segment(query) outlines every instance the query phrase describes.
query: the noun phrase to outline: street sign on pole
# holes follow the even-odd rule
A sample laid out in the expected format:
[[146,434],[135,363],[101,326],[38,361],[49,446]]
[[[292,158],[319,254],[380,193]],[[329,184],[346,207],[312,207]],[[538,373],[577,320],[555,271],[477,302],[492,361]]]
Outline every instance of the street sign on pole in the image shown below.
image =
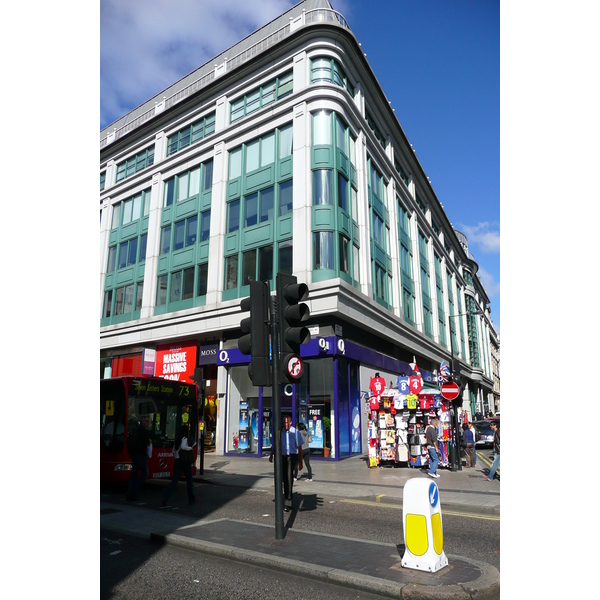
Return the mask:
[[441,394],[444,399],[449,400],[453,400],[459,397],[460,389],[456,383],[452,382],[447,382],[442,385],[440,389]]

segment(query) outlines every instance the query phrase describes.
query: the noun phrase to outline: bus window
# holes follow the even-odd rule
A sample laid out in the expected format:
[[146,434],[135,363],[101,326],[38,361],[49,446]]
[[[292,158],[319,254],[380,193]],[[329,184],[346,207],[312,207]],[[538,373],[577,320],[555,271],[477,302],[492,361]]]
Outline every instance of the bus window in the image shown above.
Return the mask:
[[101,442],[105,449],[112,452],[117,452],[122,450],[124,446],[125,419],[125,391],[122,383],[117,381],[111,387],[101,399],[100,407],[101,411]]

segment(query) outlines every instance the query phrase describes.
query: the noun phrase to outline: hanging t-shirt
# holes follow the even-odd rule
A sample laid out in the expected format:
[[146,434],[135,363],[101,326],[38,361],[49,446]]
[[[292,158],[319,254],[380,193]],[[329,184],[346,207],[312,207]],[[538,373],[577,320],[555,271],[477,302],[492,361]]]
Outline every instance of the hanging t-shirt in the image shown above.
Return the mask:
[[370,388],[371,392],[377,396],[381,395],[385,389],[385,380],[380,376],[378,377],[374,377],[370,379],[369,390]]
[[378,395],[374,394],[370,399],[370,406],[371,410],[377,410],[379,407],[379,400]]

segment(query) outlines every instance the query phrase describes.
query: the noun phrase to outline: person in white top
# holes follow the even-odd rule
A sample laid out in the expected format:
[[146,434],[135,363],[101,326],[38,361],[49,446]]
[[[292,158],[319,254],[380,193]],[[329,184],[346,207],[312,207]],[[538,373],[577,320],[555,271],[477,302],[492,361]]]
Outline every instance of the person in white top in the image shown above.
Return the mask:
[[164,492],[161,502],[161,506],[166,506],[169,495],[175,487],[180,478],[182,470],[185,476],[187,485],[188,503],[191,505],[195,503],[195,497],[193,492],[192,469],[193,462],[184,459],[182,451],[190,453],[193,459],[193,449],[196,443],[191,446],[188,445],[188,437],[189,429],[187,425],[182,425],[173,447],[173,451],[175,459],[173,470],[173,478],[171,482]]

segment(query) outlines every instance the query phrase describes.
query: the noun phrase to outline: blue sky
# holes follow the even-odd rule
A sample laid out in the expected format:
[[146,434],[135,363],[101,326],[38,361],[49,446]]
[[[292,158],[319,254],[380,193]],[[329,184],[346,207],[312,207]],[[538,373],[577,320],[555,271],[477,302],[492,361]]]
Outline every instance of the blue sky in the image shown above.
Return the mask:
[[[500,0],[331,0],[333,8],[343,14],[367,56],[369,62],[396,114],[453,226],[467,236],[471,253],[479,265],[479,274],[491,302],[492,319],[496,330],[500,331]],[[146,0],[142,3],[111,0],[100,0],[101,129],[298,2],[282,0],[198,0],[178,3],[180,8],[173,10],[174,2],[166,0]],[[392,34],[389,28],[390,22],[396,25]]]

